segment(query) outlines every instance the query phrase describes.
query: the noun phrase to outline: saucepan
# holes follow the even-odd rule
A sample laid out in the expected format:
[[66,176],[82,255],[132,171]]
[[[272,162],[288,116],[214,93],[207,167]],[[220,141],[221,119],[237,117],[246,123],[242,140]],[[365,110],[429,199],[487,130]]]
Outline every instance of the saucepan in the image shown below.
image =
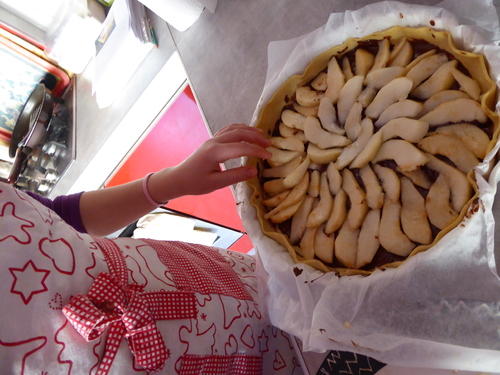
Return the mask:
[[17,180],[21,172],[28,157],[37,146],[44,140],[52,115],[54,105],[54,101],[52,96],[43,83],[39,83],[31,93],[28,99],[24,105],[16,122],[9,147],[9,156],[15,159],[8,178],[9,183],[14,184]]

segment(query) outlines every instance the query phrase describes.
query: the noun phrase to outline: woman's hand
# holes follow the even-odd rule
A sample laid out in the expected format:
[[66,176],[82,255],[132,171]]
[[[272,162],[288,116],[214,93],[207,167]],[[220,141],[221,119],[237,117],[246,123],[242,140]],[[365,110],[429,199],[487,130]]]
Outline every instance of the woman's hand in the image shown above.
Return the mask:
[[[178,166],[166,169],[156,173],[150,178],[149,186],[152,197],[161,201],[184,195],[197,195],[209,193],[215,190],[246,180],[255,176],[257,172],[253,167],[243,166],[232,169],[223,170],[220,165],[229,160],[245,156],[266,159],[271,157],[271,153],[265,149],[270,146],[270,141],[262,135],[261,130],[242,124],[234,124],[223,128],[216,133],[214,137],[202,144],[194,153]],[[170,191],[169,196],[165,196],[166,190]]]

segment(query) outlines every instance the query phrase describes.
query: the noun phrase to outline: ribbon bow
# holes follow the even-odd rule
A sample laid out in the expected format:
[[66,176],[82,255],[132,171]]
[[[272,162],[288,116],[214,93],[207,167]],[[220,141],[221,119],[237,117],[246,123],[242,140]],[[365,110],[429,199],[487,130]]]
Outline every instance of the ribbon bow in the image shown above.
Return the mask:
[[87,295],[77,295],[63,308],[63,312],[68,320],[81,335],[88,341],[92,341],[100,337],[109,328],[104,357],[100,364],[97,374],[107,374],[111,366],[123,338],[127,338],[129,347],[135,358],[136,364],[149,371],[157,371],[161,370],[169,356],[168,352],[160,332],[156,326],[155,320],[195,318],[196,314],[195,298],[193,292],[165,291],[142,292],[140,287],[120,284],[111,274],[101,273],[94,282]]

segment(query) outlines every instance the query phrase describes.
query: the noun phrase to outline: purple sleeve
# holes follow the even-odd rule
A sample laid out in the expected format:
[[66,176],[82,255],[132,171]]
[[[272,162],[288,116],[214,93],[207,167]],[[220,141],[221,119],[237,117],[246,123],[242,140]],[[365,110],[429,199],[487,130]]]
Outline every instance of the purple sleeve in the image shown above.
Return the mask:
[[82,192],[65,196],[59,196],[52,200],[31,192],[26,192],[27,194],[58,214],[64,221],[78,231],[83,233],[87,233],[81,219],[79,203]]

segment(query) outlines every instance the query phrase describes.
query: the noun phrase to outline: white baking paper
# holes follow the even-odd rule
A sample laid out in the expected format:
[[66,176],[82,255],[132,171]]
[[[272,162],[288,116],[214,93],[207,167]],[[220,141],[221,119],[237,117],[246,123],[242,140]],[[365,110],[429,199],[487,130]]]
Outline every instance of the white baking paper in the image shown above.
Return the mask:
[[[411,367],[459,370],[500,372],[500,281],[495,267],[493,202],[500,173],[497,166],[488,181],[483,177],[487,164],[496,156],[499,144],[476,170],[480,193],[480,203],[475,213],[447,235],[433,248],[410,259],[398,268],[375,272],[370,276],[337,277],[334,273],[323,273],[303,264],[295,264],[287,250],[262,233],[255,210],[249,202],[251,190],[244,182],[235,188],[241,217],[257,252],[261,303],[273,324],[299,338],[303,343],[305,351],[347,350],[367,355],[388,364]],[[326,25],[307,35],[288,41],[272,42],[269,46],[268,72],[264,89],[252,121],[253,126],[262,107],[290,75],[301,73],[313,58],[329,48],[342,43],[349,37],[359,37],[394,26],[430,26],[432,20],[436,28],[450,31],[461,48],[486,54],[494,78],[500,77],[499,23],[496,10],[491,1],[483,0],[452,1],[447,0],[434,7],[423,6],[387,1],[369,5],[359,10],[332,14]]]

